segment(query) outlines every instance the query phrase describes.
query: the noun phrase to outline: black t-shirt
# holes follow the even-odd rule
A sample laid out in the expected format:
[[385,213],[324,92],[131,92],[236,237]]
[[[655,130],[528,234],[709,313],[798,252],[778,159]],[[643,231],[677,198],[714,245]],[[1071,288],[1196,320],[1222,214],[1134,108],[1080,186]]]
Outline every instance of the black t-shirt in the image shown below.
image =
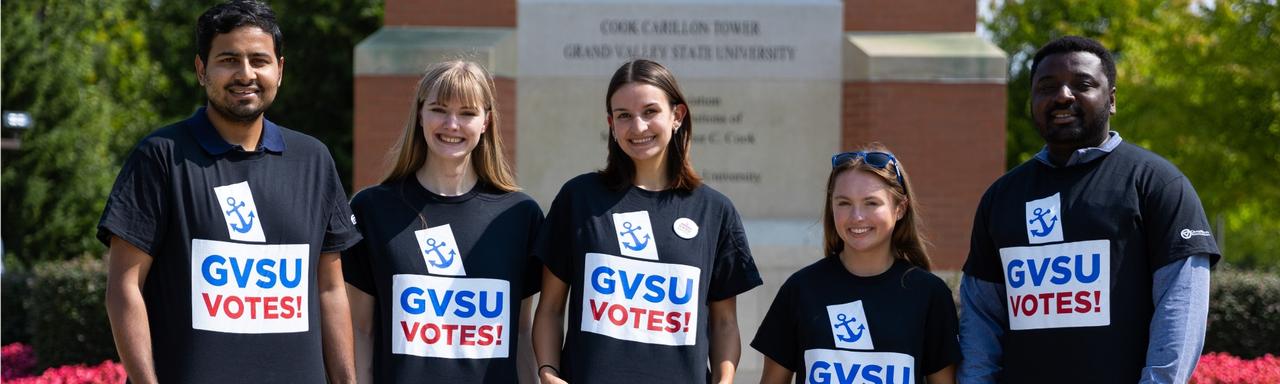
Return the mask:
[[1219,253],[1200,202],[1188,180],[1174,166],[1153,153],[1124,142],[1101,159],[1070,167],[1053,168],[1034,160],[1021,165],[997,180],[982,198],[975,219],[970,253],[963,272],[980,279],[1005,285],[1006,295],[1001,299],[1011,327],[1003,337],[1002,382],[1136,382],[1145,361],[1150,322],[1154,307],[1151,295],[1153,272],[1169,263],[1196,254],[1208,254],[1215,263]]
[[847,382],[924,383],[924,377],[960,360],[955,307],[950,290],[941,279],[902,260],[895,261],[889,270],[875,276],[863,277],[850,274],[837,258],[826,257],[796,272],[782,285],[750,346],[795,373],[795,383],[816,382]]
[[669,191],[655,192],[632,187],[617,191],[607,188],[598,173],[580,175],[566,183],[555,198],[540,236],[536,252],[550,271],[570,286],[568,322],[560,372],[570,383],[687,383],[708,380],[708,303],[728,299],[763,283],[750,253],[739,215],[726,197],[704,185],[690,192]]
[[155,372],[162,383],[260,383],[295,382],[320,383],[325,382],[316,276],[320,253],[341,252],[361,239],[351,220],[350,208],[327,148],[316,139],[265,121],[260,151],[246,152],[219,137],[202,108],[185,121],[160,129],[142,140],[128,157],[109,196],[98,229],[98,238],[108,245],[112,234],[150,254],[152,263],[142,291],[148,314]]
[[516,383],[516,364],[521,300],[540,290],[541,265],[530,252],[543,217],[541,209],[528,195],[518,192],[505,193],[481,182],[464,195],[452,197],[440,196],[425,189],[413,177],[368,188],[356,194],[351,204],[365,239],[343,254],[344,276],[351,285],[371,295],[376,300],[373,368],[375,383],[416,383],[425,380],[453,383]]

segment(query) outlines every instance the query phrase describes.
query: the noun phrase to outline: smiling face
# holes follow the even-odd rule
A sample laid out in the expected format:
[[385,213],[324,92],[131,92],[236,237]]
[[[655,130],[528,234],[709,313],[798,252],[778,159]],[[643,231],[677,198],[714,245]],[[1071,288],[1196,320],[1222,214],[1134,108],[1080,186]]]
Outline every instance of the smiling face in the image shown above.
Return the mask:
[[196,62],[197,77],[205,88],[211,110],[224,119],[236,122],[253,122],[260,118],[273,101],[281,82],[284,60],[275,56],[273,37],[257,26],[244,26],[214,37],[212,41],[207,64],[197,57]]
[[486,130],[488,114],[482,106],[469,104],[454,100],[439,100],[434,94],[424,102],[419,114],[421,126],[428,150],[428,163],[433,159],[454,161],[467,159],[480,141],[480,137]]
[[661,164],[667,156],[668,145],[686,112],[685,105],[678,105],[673,108],[666,94],[660,88],[647,84],[634,82],[622,86],[612,95],[610,104],[612,108],[608,117],[612,135],[623,151],[640,167],[657,162]]
[[897,222],[905,213],[905,204],[896,202],[888,184],[879,176],[867,171],[852,169],[839,174],[834,183],[830,201],[835,230],[843,243],[843,252],[851,252],[856,255],[863,254],[890,257],[890,239]]
[[1076,149],[1100,145],[1107,137],[1109,129],[1109,116],[1115,113],[1115,86],[1109,83],[1104,71],[1102,61],[1098,56],[1088,52],[1067,52],[1047,56],[1038,66],[1033,76],[1031,104],[1033,118],[1040,134],[1051,151],[1067,153]]

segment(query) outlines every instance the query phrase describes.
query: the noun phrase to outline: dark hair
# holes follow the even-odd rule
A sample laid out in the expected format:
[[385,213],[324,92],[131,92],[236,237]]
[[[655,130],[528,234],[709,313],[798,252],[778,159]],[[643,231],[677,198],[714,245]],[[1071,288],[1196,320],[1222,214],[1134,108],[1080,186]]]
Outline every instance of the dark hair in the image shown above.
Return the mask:
[[[669,188],[690,192],[701,185],[701,179],[693,169],[689,156],[693,128],[692,114],[674,77],[670,71],[659,63],[642,59],[638,59],[624,64],[616,71],[610,81],[606,95],[606,113],[612,113],[612,96],[623,86],[630,83],[641,83],[651,85],[663,91],[673,109],[680,105],[685,105],[686,111],[680,125],[667,145],[666,172],[670,181]],[[615,138],[610,127],[606,168],[600,171],[606,185],[614,189],[623,189],[633,185],[635,174],[635,163],[622,149]]]
[[276,16],[272,9],[264,3],[254,0],[232,0],[217,5],[207,10],[199,17],[196,27],[196,38],[197,54],[203,62],[207,63],[213,39],[219,34],[225,34],[244,26],[254,26],[259,28],[264,32],[272,35],[276,58],[282,57],[283,45],[283,36],[276,22]]
[[[890,251],[892,258],[905,260],[914,266],[930,272],[932,264],[927,251],[928,241],[923,233],[924,224],[921,215],[920,205],[913,194],[909,175],[899,160],[895,160],[895,167],[877,168],[866,164],[861,157],[833,166],[828,178],[823,212],[824,257],[837,258],[845,245],[835,226],[832,204],[835,183],[839,175],[848,172],[865,172],[877,176],[888,188],[895,204],[907,203],[903,217],[897,221],[890,239]],[[856,149],[863,151],[875,151],[892,153],[887,147],[877,141]],[[893,172],[896,167],[896,172],[901,172],[903,185],[898,183],[898,174]]]
[[1104,73],[1108,80],[1110,87],[1115,88],[1116,68],[1112,54],[1099,42],[1089,38],[1077,36],[1063,36],[1047,43],[1037,51],[1033,59],[1031,69],[1028,76],[1034,82],[1034,77],[1039,64],[1045,58],[1053,54],[1077,52],[1086,52],[1097,56],[1101,61]]

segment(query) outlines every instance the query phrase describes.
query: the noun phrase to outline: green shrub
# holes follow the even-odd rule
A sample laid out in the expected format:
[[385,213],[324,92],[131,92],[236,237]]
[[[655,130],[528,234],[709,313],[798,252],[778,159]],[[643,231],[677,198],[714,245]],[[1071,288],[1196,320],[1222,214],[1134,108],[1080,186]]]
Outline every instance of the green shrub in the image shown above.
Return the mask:
[[29,310],[26,298],[29,294],[29,283],[30,273],[14,263],[6,262],[6,269],[0,277],[0,311],[0,344],[6,345],[17,342],[30,344],[30,331],[28,317]]
[[1218,269],[1212,273],[1212,283],[1208,327],[1205,342],[1205,352],[1227,352],[1243,358],[1253,358],[1267,354],[1280,354],[1280,276],[1267,272]]
[[105,296],[107,269],[104,260],[91,257],[82,257],[74,260],[45,262],[34,266],[28,297],[29,317],[32,335],[32,344],[42,368],[107,360],[118,360],[113,341],[105,306]]

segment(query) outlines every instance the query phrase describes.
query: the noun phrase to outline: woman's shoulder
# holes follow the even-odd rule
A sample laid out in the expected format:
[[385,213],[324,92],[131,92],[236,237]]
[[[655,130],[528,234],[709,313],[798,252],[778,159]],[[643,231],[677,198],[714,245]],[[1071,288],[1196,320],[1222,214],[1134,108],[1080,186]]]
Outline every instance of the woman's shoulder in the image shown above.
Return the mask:
[[930,291],[940,291],[945,292],[949,295],[951,290],[945,281],[939,276],[922,268],[913,266],[905,262],[901,262],[906,265],[902,273],[902,279],[907,287],[917,286],[922,287]]

